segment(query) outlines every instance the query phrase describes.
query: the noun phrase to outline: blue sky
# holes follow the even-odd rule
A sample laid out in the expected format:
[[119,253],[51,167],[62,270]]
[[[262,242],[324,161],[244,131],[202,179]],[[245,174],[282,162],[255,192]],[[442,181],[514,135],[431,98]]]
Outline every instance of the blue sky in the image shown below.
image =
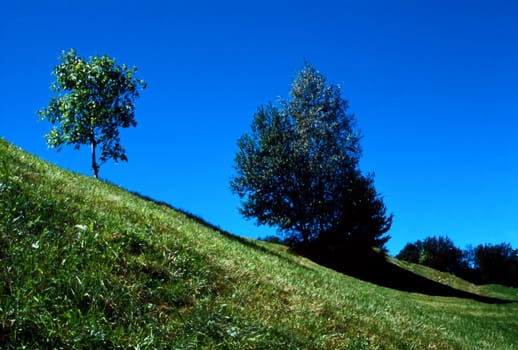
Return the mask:
[[45,107],[50,98],[51,72],[62,50],[76,49],[81,56],[109,54],[120,64],[137,65],[140,77],[150,85],[136,102],[137,127],[122,132],[122,142],[130,162],[103,165],[99,176],[119,185],[192,212],[230,232],[250,238],[272,234],[275,230],[246,221],[238,214],[239,199],[228,190],[238,136],[247,133],[257,106],[288,96],[292,81],[307,59],[332,82],[339,84],[364,134],[361,170],[376,173],[375,184],[395,218],[387,246],[394,255],[408,242],[434,235],[447,235],[462,249],[468,244],[508,242],[518,247],[518,4],[515,0],[331,1],[113,1],[7,1],[0,6],[0,29],[2,80],[0,87],[0,136],[24,149],[63,167],[90,175],[88,150],[48,150],[43,136],[51,127],[47,122],[38,122],[37,110]]

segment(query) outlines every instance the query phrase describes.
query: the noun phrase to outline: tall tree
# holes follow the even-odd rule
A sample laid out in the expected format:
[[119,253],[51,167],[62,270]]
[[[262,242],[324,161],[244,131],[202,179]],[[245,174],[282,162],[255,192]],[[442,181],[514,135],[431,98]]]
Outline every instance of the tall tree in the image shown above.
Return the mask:
[[[353,114],[346,113],[349,104],[341,96],[340,86],[327,84],[325,77],[308,63],[295,79],[290,94],[290,101],[281,101],[279,108],[272,105],[261,106],[255,115],[250,132],[239,139],[235,163],[236,176],[231,181],[231,189],[244,199],[241,213],[247,218],[255,218],[258,224],[277,226],[290,242],[308,244],[315,241],[324,234],[336,234],[343,229],[354,230],[369,226],[366,221],[361,225],[348,225],[352,221],[369,220],[376,216],[385,218],[385,208],[379,196],[374,191],[371,181],[361,175],[358,165],[361,154],[360,133]],[[351,191],[357,197],[365,198],[372,196],[363,203],[376,204],[355,207],[349,204]],[[391,223],[387,221],[381,232],[368,233],[378,237],[389,229]],[[369,240],[381,244],[387,240]],[[363,215],[366,208],[371,211],[369,215]],[[354,208],[356,212],[349,211]]]
[[[110,159],[116,161],[128,161],[125,152],[120,143],[120,135],[119,128],[127,128],[131,126],[136,126],[134,99],[139,97],[139,91],[146,87],[146,83],[142,80],[137,79],[134,75],[137,71],[137,67],[129,68],[125,65],[116,65],[115,60],[105,55],[101,56],[90,57],[88,61],[81,57],[73,49],[68,52],[63,52],[60,59],[62,63],[55,67],[53,73],[55,80],[51,87],[54,94],[48,106],[38,112],[42,119],[46,119],[55,125],[46,136],[49,147],[60,149],[62,145],[74,145],[74,149],[79,149],[81,145],[87,145],[91,147],[91,164],[93,175],[97,179],[100,165]],[[97,157],[97,147],[100,147],[101,155]]]

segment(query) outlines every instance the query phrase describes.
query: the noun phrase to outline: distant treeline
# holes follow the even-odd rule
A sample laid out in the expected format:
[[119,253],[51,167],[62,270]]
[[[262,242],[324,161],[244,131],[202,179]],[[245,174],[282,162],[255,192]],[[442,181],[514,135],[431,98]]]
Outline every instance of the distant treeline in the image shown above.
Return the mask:
[[[442,271],[448,272],[477,284],[500,284],[518,288],[518,249],[513,249],[509,243],[503,243],[494,245],[488,244],[481,244],[475,247],[469,246],[463,250],[455,246],[449,237],[440,236],[438,237],[430,237],[408,244],[396,255],[397,259],[430,267]],[[289,243],[276,236],[266,236],[260,240],[281,244]]]
[[408,243],[399,253],[396,257],[398,259],[431,267],[435,269],[452,273],[460,277],[477,284],[501,284],[514,287],[518,287],[518,249],[513,249],[509,243],[503,243],[494,245],[490,244],[481,244],[475,247],[469,246],[463,250],[455,246],[453,242],[447,237],[439,236],[441,237],[430,237],[412,243]]

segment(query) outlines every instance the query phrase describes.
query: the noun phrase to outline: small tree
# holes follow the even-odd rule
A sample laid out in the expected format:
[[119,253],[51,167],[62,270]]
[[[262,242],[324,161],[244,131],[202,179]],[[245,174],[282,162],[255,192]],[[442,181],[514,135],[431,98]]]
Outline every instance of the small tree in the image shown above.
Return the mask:
[[[382,245],[387,240],[379,238],[390,228],[390,220],[385,217],[385,208],[380,197],[376,194],[370,177],[363,177],[358,168],[361,152],[360,143],[360,132],[356,127],[354,115],[346,113],[349,104],[341,96],[341,88],[336,85],[328,85],[324,76],[308,64],[297,76],[290,91],[291,101],[281,101],[279,108],[272,105],[261,106],[255,116],[251,128],[251,133],[245,135],[238,140],[239,149],[235,161],[236,176],[231,181],[231,189],[245,200],[240,212],[247,218],[255,218],[258,223],[278,227],[291,245],[301,244],[306,246],[323,238],[336,235],[369,236],[366,242]],[[381,218],[381,225],[371,223]]]
[[[128,161],[125,152],[120,143],[120,136],[119,127],[126,128],[137,124],[134,118],[134,99],[139,97],[139,90],[146,88],[146,83],[142,80],[135,79],[136,67],[131,69],[124,65],[116,65],[114,59],[107,56],[100,56],[90,57],[88,61],[77,55],[76,51],[72,49],[68,53],[63,52],[60,58],[61,64],[55,67],[53,73],[55,80],[51,87],[54,95],[46,109],[37,112],[43,118],[56,125],[46,136],[47,142],[50,148],[58,147],[59,152],[61,145],[74,145],[74,149],[79,149],[81,145],[89,145],[91,149],[91,164],[93,175],[97,179],[100,165],[111,158],[115,161]],[[101,156],[97,157],[97,147],[101,148]]]

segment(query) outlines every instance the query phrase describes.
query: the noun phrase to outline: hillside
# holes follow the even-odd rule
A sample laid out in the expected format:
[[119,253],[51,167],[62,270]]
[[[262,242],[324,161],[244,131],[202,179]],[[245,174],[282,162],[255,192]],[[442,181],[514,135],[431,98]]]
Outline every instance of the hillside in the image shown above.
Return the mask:
[[449,284],[448,290],[462,291],[454,297],[423,294],[388,288],[327,269],[289,252],[282,246],[232,236],[181,212],[130,193],[112,185],[63,170],[24,152],[0,139],[0,348],[160,348],[183,349],[214,348],[246,349],[514,349],[518,343],[518,290],[496,286],[475,286],[450,275],[396,261],[390,262],[391,266],[434,283]]

